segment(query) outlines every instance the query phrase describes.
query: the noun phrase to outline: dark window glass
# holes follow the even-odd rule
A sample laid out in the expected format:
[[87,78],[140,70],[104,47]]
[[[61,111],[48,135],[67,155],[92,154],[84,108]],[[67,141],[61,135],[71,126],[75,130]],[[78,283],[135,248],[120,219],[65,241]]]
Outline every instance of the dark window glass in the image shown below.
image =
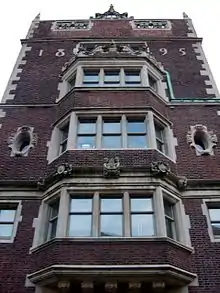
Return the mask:
[[120,70],[105,70],[104,73],[104,84],[107,85],[112,86],[116,86],[120,85]]
[[124,70],[125,74],[125,84],[128,86],[137,86],[141,84],[140,70],[125,70],[127,69]]
[[99,84],[99,70],[84,70],[83,83],[86,86],[98,86]]

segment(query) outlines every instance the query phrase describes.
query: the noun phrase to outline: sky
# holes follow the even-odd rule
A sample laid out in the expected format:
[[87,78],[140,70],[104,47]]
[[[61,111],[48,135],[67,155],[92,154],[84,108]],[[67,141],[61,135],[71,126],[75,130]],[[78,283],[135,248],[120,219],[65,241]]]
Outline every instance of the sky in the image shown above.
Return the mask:
[[182,13],[186,12],[193,21],[198,37],[203,37],[203,47],[219,90],[220,88],[220,77],[219,66],[220,62],[219,45],[219,16],[220,2],[217,0],[159,0],[152,1],[146,0],[137,0],[133,1],[125,0],[118,0],[114,2],[111,0],[84,0],[80,1],[72,0],[17,0],[1,0],[0,5],[0,34],[1,38],[0,49],[0,63],[1,67],[0,76],[0,100],[2,97],[21,47],[20,40],[25,38],[31,22],[38,13],[41,13],[41,20],[78,19],[85,19],[95,15],[96,11],[102,13],[109,9],[110,4],[114,5],[116,11],[121,13],[128,12],[128,15],[138,19],[165,18],[182,18]]

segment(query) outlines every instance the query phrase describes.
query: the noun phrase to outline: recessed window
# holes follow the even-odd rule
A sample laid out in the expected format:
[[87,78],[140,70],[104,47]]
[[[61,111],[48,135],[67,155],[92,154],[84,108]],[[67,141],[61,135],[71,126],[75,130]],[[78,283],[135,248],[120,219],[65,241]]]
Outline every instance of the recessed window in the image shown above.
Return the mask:
[[132,236],[136,237],[145,236],[152,236],[155,234],[154,227],[154,215],[152,202],[152,198],[136,197],[131,197],[130,200],[131,225],[131,232]]
[[164,127],[158,124],[155,124],[156,143],[157,147],[158,150],[165,154],[169,153],[168,152],[166,145],[165,136],[165,131]]
[[103,197],[102,199],[101,197],[100,222],[100,236],[107,236],[114,237],[121,236],[123,235],[122,226],[122,215],[123,211],[122,204],[122,198],[107,198]]
[[56,200],[50,203],[49,206],[49,211],[48,227],[47,240],[48,240],[52,239],[56,237],[57,223],[58,219],[59,203],[59,199],[56,199]]
[[84,196],[79,195],[78,197],[71,197],[70,203],[69,222],[69,236],[82,237],[87,237],[91,236],[92,222],[92,197]]
[[88,119],[81,119],[78,121],[77,138],[77,144],[76,142],[77,148],[87,149],[90,148],[95,148],[96,146],[96,119],[86,120]]
[[141,81],[140,70],[135,70],[129,69],[131,70],[126,69],[124,70],[125,76],[125,85],[128,86],[137,86],[141,85]]
[[66,151],[67,147],[68,138],[69,126],[69,122],[67,123],[61,128],[60,129],[60,152],[59,152],[60,154]]
[[105,148],[121,148],[121,123],[120,119],[115,119],[113,120],[109,119],[105,119],[103,120],[102,137],[102,147]]
[[142,119],[133,119],[129,118],[127,122],[127,134],[128,144],[128,148],[147,148],[147,128],[146,123],[144,118]]
[[195,136],[194,134],[194,138],[195,146],[198,152],[204,152],[208,147],[208,140],[204,132],[202,131],[196,131]]
[[0,239],[11,239],[13,231],[15,219],[16,212],[16,208],[6,208],[8,207],[2,208],[0,206]]
[[109,86],[120,86],[120,70],[118,69],[114,70],[104,70],[104,85]]
[[157,81],[153,76],[149,74],[148,77],[149,82],[149,86],[155,91],[157,91]]
[[210,207],[207,209],[209,210],[209,214],[211,223],[212,230],[214,237],[219,238],[220,238],[220,205],[216,206]]
[[171,238],[176,239],[176,230],[175,226],[174,209],[174,205],[171,203],[166,199],[164,199],[164,204],[165,218],[166,228],[167,236]]
[[86,70],[88,69],[84,70],[83,81],[83,85],[85,86],[92,87],[96,86],[95,87],[99,85],[99,69],[97,70]]
[[76,74],[74,74],[70,79],[68,82],[69,84],[69,90],[70,90],[75,87],[76,79]]

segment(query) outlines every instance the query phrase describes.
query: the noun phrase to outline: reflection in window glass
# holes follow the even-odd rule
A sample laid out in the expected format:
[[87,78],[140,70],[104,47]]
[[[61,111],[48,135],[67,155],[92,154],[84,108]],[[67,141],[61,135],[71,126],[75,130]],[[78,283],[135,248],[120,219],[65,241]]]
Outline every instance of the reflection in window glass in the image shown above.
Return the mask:
[[146,148],[147,146],[147,130],[145,121],[144,119],[142,120],[128,120],[127,123],[127,131],[128,139],[127,137],[128,143],[128,148]]
[[91,236],[92,218],[92,197],[79,197],[81,196],[77,197],[71,198],[70,206],[69,223],[69,236],[82,237],[87,237]]
[[209,212],[211,223],[212,228],[214,236],[220,237],[220,208],[209,208]]
[[123,232],[122,223],[122,198],[101,198],[101,202],[100,227],[100,236],[122,236]]
[[136,237],[145,236],[152,236],[155,234],[154,227],[154,219],[152,202],[152,198],[138,197],[133,196],[131,197],[130,198],[130,203],[131,223],[131,232],[132,236]]
[[102,147],[105,148],[121,148],[121,122],[119,121],[104,120],[103,123],[102,136],[103,134],[102,141]]
[[98,86],[99,84],[99,70],[84,70],[83,83],[86,86]]
[[1,209],[0,207],[0,238],[10,238],[12,235],[14,223],[16,211],[16,209]]
[[79,136],[77,139],[77,148],[87,149],[90,148],[95,148],[95,136]]
[[110,133],[108,134],[117,133],[121,133],[121,125],[120,121],[116,122],[110,121],[105,121],[104,119],[103,128],[103,133],[105,134]]
[[96,132],[96,121],[94,120],[90,120],[86,121],[80,120],[78,126],[78,134],[95,134]]
[[105,148],[121,148],[121,136],[104,136],[102,139],[102,147]]
[[104,84],[107,85],[112,86],[116,86],[120,85],[120,70],[105,70],[104,73]]
[[77,138],[76,147],[79,148],[87,149],[88,148],[95,148],[96,146],[96,120],[79,120],[77,134]]
[[125,84],[128,86],[136,86],[141,84],[140,70],[125,70],[127,69],[124,70],[125,74]]

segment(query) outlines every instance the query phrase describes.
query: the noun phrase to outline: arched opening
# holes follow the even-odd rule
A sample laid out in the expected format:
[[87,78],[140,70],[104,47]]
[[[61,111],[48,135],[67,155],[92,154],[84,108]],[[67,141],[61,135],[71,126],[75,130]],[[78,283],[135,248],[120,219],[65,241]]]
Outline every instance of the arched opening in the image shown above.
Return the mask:
[[209,148],[209,144],[207,134],[205,132],[201,131],[196,131],[195,135],[194,136],[194,140],[195,146],[197,150],[197,151],[202,153],[203,152]]
[[23,154],[29,149],[31,141],[30,133],[27,130],[26,132],[20,133],[17,138],[15,143],[15,147],[18,155],[22,153]]

